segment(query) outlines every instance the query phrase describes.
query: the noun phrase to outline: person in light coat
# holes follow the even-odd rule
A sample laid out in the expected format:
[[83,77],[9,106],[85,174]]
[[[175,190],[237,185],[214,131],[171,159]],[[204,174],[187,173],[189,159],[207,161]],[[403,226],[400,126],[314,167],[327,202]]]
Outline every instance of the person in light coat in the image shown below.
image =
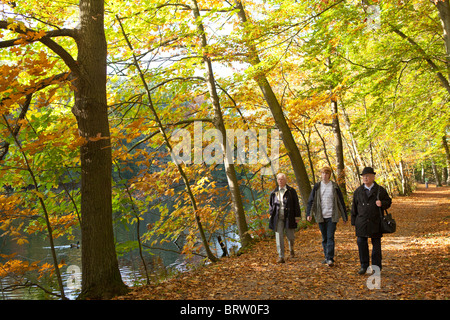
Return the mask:
[[269,228],[275,231],[277,250],[279,256],[278,263],[285,263],[284,232],[288,240],[288,241],[291,258],[295,256],[294,248],[295,234],[295,230],[297,227],[297,223],[301,216],[301,211],[298,196],[294,188],[287,185],[286,175],[280,172],[277,176],[277,180],[278,186],[271,192],[269,202],[269,211],[270,215],[269,222]]
[[341,216],[345,224],[347,221],[347,211],[343,195],[337,183],[330,180],[332,171],[330,167],[325,167],[320,170],[322,180],[314,185],[308,200],[306,214],[308,221],[312,221],[312,214],[315,220],[318,224],[322,235],[322,245],[325,259],[322,263],[332,266],[334,264],[335,248],[335,233],[337,224]]

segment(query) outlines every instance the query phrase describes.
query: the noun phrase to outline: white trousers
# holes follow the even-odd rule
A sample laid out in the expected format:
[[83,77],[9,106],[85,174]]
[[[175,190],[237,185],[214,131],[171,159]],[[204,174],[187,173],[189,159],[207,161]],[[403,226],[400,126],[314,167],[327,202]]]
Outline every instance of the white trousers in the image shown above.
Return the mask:
[[285,221],[278,218],[276,231],[275,236],[276,234],[276,241],[277,249],[279,257],[284,259],[284,253],[285,249],[284,242],[284,233],[286,233],[286,236],[288,240],[289,248],[290,251],[293,251],[294,249],[295,229],[285,228]]

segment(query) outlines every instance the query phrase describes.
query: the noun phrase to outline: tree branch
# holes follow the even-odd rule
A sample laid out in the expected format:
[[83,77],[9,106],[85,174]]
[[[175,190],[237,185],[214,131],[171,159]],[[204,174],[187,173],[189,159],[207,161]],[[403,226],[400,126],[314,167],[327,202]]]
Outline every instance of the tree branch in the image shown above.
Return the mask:
[[442,85],[447,91],[450,95],[450,84],[448,80],[439,70],[438,66],[433,62],[429,56],[421,46],[413,39],[408,36],[396,27],[391,24],[389,24],[393,32],[400,36],[401,38],[406,40],[407,41],[420,53],[431,68],[436,74]]
[[[80,70],[76,61],[64,48],[51,39],[52,37],[63,36],[68,36],[72,37],[76,41],[78,37],[75,30],[69,29],[60,29],[62,30],[57,30],[46,32],[45,36],[37,39],[27,39],[26,41],[30,43],[38,41],[42,43],[50,49],[60,57],[75,75],[80,75]],[[29,28],[23,26],[15,29],[14,32],[21,34],[36,33],[37,32]],[[0,43],[0,48],[4,48],[13,46],[18,44],[14,42],[21,39],[15,39],[13,40],[8,40]],[[11,24],[6,21],[0,21],[0,29],[5,29],[9,30],[8,27]]]

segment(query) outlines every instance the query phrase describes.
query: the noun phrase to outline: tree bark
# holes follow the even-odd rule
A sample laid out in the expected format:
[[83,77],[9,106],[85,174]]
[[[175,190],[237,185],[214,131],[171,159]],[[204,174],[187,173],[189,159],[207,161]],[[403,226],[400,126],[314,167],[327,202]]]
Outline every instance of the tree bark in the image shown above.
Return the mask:
[[[339,186],[344,195],[345,199],[347,197],[345,175],[345,171],[344,154],[343,145],[340,126],[338,110],[338,103],[336,97],[333,96],[333,85],[330,89],[331,101],[331,105],[332,121],[331,125],[334,136],[335,142],[336,164],[336,182]],[[332,65],[331,58],[328,56],[326,64],[329,72],[332,72]]]
[[[130,42],[123,27],[123,25],[119,17],[116,16],[121,28],[124,37],[126,41],[128,46],[132,52],[133,60],[133,64],[137,69],[143,85],[147,94],[148,101],[148,105],[156,120],[159,130],[162,135],[171,155],[174,155],[173,148],[167,135],[158,113],[152,101],[151,90],[148,86],[147,82],[141,69],[134,51],[133,47]],[[214,255],[211,250],[204,231],[198,212],[197,202],[190,186],[189,180],[186,175],[181,165],[175,157],[173,157],[174,161],[181,176],[185,185],[186,192],[188,193],[190,199],[199,233],[208,258],[213,262],[217,262],[218,260]]]
[[[232,147],[228,145],[225,124],[224,126],[223,116],[215,82],[211,60],[207,54],[203,54],[203,62],[207,72],[207,77],[206,75],[208,89],[214,109],[214,118],[213,122],[216,129],[220,131],[222,136],[222,147],[224,158],[224,165],[230,191],[232,203],[242,247],[245,247],[249,245],[251,241],[251,237],[248,231],[248,227],[245,215],[242,198],[235,170],[234,164],[228,157],[228,152],[234,152],[228,149]],[[197,26],[198,37],[200,37],[202,49],[207,48],[207,40],[203,24],[202,23],[197,1],[196,0],[192,0],[193,6],[193,11]]]
[[[288,125],[281,106],[279,103],[265,74],[261,72],[254,78],[261,90],[274,118],[276,125],[282,134],[282,139],[291,162],[304,206],[306,208],[308,199],[311,192],[311,186],[304,162],[295,141],[291,131]],[[247,46],[249,50],[249,57],[248,62],[253,66],[260,64],[260,60],[255,46],[248,43]],[[247,23],[247,19],[245,11],[241,1],[237,0],[235,2],[238,11],[238,15],[241,21],[241,23],[245,25]]]
[[450,185],[450,150],[447,141],[446,135],[445,134],[442,138],[443,145],[446,155],[447,173],[447,179],[446,184],[449,185]]
[[441,178],[438,172],[437,167],[437,166],[434,159],[432,159],[431,162],[432,170],[435,177],[436,185],[436,187],[440,187],[442,186],[441,182]]
[[426,53],[424,49],[414,40],[397,28],[390,24],[389,25],[392,29],[392,31],[407,41],[421,54],[423,58],[435,73],[441,84],[447,91],[450,95],[450,84],[447,77],[444,76],[437,65],[435,63]]
[[82,291],[78,299],[108,299],[114,296],[126,293],[127,289],[121,278],[115,249],[112,219],[111,181],[112,163],[111,147],[106,94],[106,66],[107,46],[104,31],[104,0],[80,0],[79,6],[80,12],[80,28],[77,33],[78,57],[78,63],[80,71],[75,82],[75,104],[72,111],[76,117],[80,136],[86,139],[85,144],[80,148],[81,164],[81,206],[82,260]]
[[338,112],[338,103],[336,99],[332,98],[331,104],[332,112],[332,128],[334,135],[335,141],[336,163],[337,174],[336,181],[339,186],[345,197],[347,196],[346,187],[346,179],[344,157],[344,152],[342,139],[339,119]]
[[448,73],[447,78],[450,73],[450,5],[449,0],[442,0],[438,1],[433,1],[433,3],[435,3],[437,10],[438,8],[439,15],[443,29],[443,38],[445,46],[446,51],[446,55],[447,73]]

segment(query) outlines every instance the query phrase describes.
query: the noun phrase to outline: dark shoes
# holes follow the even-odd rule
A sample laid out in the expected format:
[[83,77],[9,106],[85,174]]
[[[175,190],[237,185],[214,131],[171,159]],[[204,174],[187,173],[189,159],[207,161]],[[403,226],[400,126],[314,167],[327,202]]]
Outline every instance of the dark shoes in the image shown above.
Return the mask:
[[358,274],[362,275],[366,273],[367,269],[367,267],[361,267],[359,271],[358,270]]
[[328,260],[326,259],[322,261],[322,264],[325,264],[329,266],[330,267],[332,267],[334,265],[334,261],[332,260]]
[[[361,267],[359,271],[358,270],[358,274],[363,275],[364,273],[365,275],[368,270],[370,271],[367,273],[371,274],[375,273],[375,270],[372,269],[372,267]],[[379,272],[381,272],[381,268],[379,268]]]

